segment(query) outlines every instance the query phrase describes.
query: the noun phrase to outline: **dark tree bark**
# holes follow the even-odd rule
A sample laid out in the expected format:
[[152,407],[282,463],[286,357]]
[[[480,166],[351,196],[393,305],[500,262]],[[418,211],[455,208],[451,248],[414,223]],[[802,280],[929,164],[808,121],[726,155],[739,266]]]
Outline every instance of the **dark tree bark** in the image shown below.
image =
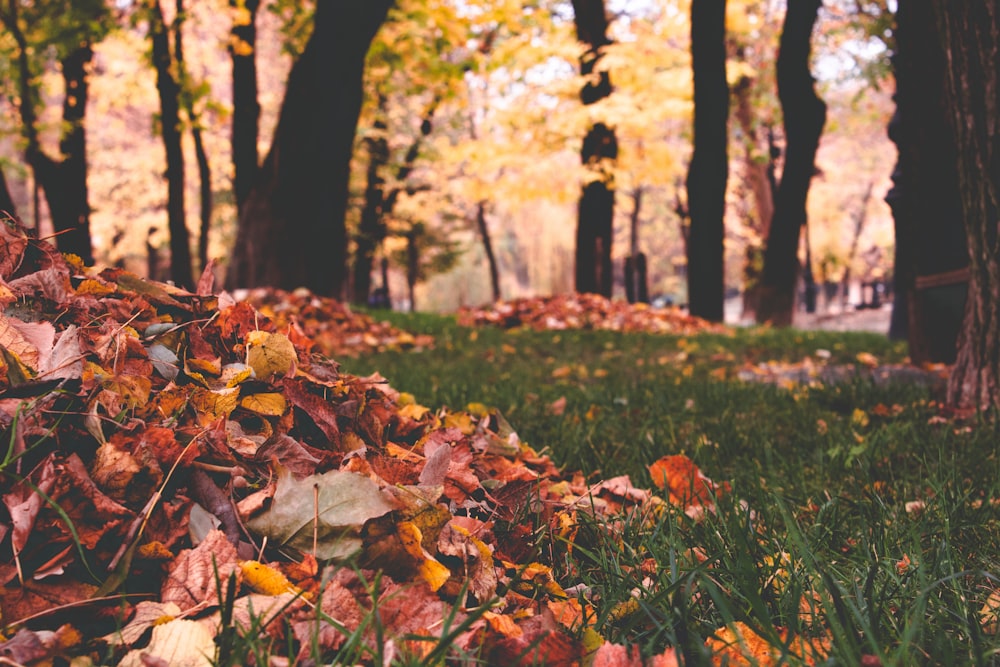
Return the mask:
[[691,314],[713,321],[722,321],[724,294],[724,226],[725,194],[728,175],[727,132],[729,93],[725,69],[725,0],[700,0],[691,4],[691,45],[694,82],[694,149],[686,181],[690,225],[686,247],[689,309]]
[[[581,151],[581,161],[595,171],[597,178],[584,187],[579,201],[575,264],[575,290],[581,293],[596,293],[611,297],[613,283],[612,248],[614,203],[613,166],[617,158],[618,146],[614,129],[599,121],[591,127],[584,139]],[[581,74],[590,79],[581,91],[581,100],[584,105],[592,104],[609,96],[613,90],[608,71],[598,71],[597,66],[605,47],[611,43],[607,35],[608,24],[604,0],[573,0],[577,39],[588,47],[580,60]]]
[[87,176],[85,115],[88,95],[87,66],[93,54],[90,44],[85,42],[65,55],[60,62],[64,84],[63,119],[64,129],[59,144],[62,159],[51,158],[41,147],[35,106],[37,94],[31,83],[32,74],[28,57],[29,46],[19,22],[17,0],[11,0],[0,18],[18,47],[19,110],[26,142],[25,159],[32,169],[36,182],[44,192],[55,234],[56,247],[62,252],[78,255],[87,265],[93,264],[94,259],[91,245]]
[[11,218],[17,219],[16,207],[9,189],[4,175],[2,169],[0,169],[0,215],[8,216]]
[[187,288],[194,288],[189,232],[186,223],[184,195],[185,185],[185,169],[182,145],[180,107],[181,89],[173,74],[168,30],[165,24],[159,0],[153,0],[149,6],[150,33],[153,63],[157,73],[157,86],[159,97],[161,134],[165,150],[168,193],[167,205],[170,255],[171,279],[176,285]]
[[416,312],[415,287],[420,277],[420,241],[422,237],[424,229],[422,224],[418,223],[406,233],[406,256],[407,264],[406,268],[407,288],[409,303],[409,312]]
[[886,198],[893,212],[895,228],[894,298],[890,336],[907,339],[912,363],[955,362],[966,297],[969,259],[956,166],[958,158],[950,121],[949,100],[946,91],[946,54],[931,4],[905,0],[898,7],[894,36],[896,45],[893,63],[896,82],[896,111],[889,126],[889,136],[897,144],[898,160],[893,175],[894,184]]
[[1000,200],[1000,143],[1000,63],[997,58],[1000,47],[1000,9],[995,2],[976,3],[933,0],[932,5],[944,47],[947,102],[956,152],[959,193],[970,258],[968,296],[956,361],[948,386],[948,402],[965,407],[1000,408],[1000,252],[997,223]]
[[626,298],[629,303],[649,303],[647,271],[647,263],[645,254],[639,251],[640,212],[642,203],[643,187],[638,185],[632,193],[633,209],[630,218],[630,255],[625,258],[624,269]]
[[231,29],[229,49],[232,61],[233,109],[231,142],[234,173],[233,187],[238,211],[242,211],[259,165],[258,142],[260,109],[256,65],[256,17],[260,0],[230,0],[230,6],[242,10]]
[[362,3],[317,3],[313,31],[302,57],[293,65],[273,142],[245,203],[227,278],[228,287],[272,286],[289,289],[302,286],[322,295],[343,297],[347,274],[347,235],[345,222],[350,162],[363,95],[362,83],[366,53],[376,32],[385,19],[392,0],[375,0]]
[[374,135],[364,140],[369,156],[364,206],[361,213],[358,232],[355,238],[355,250],[353,268],[352,301],[357,304],[363,304],[367,302],[371,288],[371,277],[376,249],[382,244],[387,235],[387,221],[405,187],[404,183],[414,169],[423,141],[432,131],[433,116],[439,103],[439,99],[434,99],[426,111],[422,120],[419,135],[412,141],[396,174],[396,181],[400,185],[387,192],[382,172],[388,164],[390,155],[385,133],[387,126],[382,117],[387,99],[379,97],[379,117],[374,123]]
[[826,105],[814,91],[814,80],[809,69],[811,35],[822,0],[802,0],[788,3],[776,66],[778,93],[783,115],[786,145],[782,176],[775,199],[775,209],[765,251],[761,295],[756,321],[786,327],[792,323],[799,267],[798,252],[801,231],[807,220],[806,205],[811,180],[815,170],[815,156],[826,117]]
[[481,237],[488,265],[489,272],[492,291],[493,301],[496,302],[501,299],[501,293],[499,279],[499,271],[488,226],[486,217],[487,205],[485,201],[481,201],[477,204],[476,215],[476,219],[477,227]]
[[199,201],[200,223],[198,245],[199,271],[203,271],[208,265],[208,246],[212,220],[213,196],[211,168],[204,144],[200,118],[195,108],[195,100],[183,50],[183,23],[186,18],[184,0],[176,0],[176,18],[174,24],[174,55],[179,78],[181,99],[190,124],[191,133],[194,146],[199,178]]
[[385,109],[386,98],[380,94],[378,106],[379,114],[373,125],[374,133],[363,141],[368,153],[365,195],[355,242],[352,289],[352,302],[356,304],[364,304],[368,301],[371,289],[371,277],[376,249],[386,236],[386,227],[384,215],[385,197],[385,180],[381,173],[389,162],[389,146],[385,134],[387,126],[382,115]]

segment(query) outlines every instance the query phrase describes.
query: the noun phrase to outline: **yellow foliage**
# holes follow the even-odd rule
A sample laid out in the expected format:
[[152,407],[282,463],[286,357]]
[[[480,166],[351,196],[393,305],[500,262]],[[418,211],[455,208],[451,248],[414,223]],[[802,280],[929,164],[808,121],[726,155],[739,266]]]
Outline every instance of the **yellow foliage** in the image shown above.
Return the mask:
[[299,594],[301,591],[287,579],[283,573],[268,565],[255,561],[244,561],[239,564],[243,577],[243,582],[256,592],[267,595],[279,595],[283,593]]

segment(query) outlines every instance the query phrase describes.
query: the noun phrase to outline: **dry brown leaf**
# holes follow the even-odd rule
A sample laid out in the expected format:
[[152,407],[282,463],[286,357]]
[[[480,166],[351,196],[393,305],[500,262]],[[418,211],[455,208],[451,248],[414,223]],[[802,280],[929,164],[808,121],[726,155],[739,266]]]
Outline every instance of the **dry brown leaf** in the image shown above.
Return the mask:
[[40,463],[29,477],[32,481],[30,486],[27,482],[19,482],[7,493],[3,495],[3,502],[9,512],[12,529],[12,545],[15,555],[19,554],[25,547],[40,511],[45,504],[43,495],[49,495],[55,483],[56,473],[53,454]]
[[[171,565],[168,575],[161,592],[161,602],[166,603],[175,603],[182,611],[219,605],[225,598],[231,574],[235,572],[237,586],[241,578],[236,551],[222,531],[216,530],[209,533],[203,541],[195,548],[181,551]],[[216,581],[221,582],[222,590],[218,588]]]
[[23,364],[33,370],[37,370],[39,365],[39,349],[28,340],[21,328],[29,327],[31,323],[21,323],[21,326],[15,326],[15,320],[0,315],[0,345],[13,355]]

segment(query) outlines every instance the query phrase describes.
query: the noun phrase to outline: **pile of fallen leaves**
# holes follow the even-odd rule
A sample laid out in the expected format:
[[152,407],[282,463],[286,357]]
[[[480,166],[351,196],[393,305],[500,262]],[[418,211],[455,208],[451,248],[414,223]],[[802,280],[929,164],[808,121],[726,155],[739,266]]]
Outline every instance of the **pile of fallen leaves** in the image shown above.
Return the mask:
[[[207,273],[194,292],[147,281],[120,269],[90,270],[8,223],[0,226],[0,494],[0,629],[0,656],[24,666],[77,657],[77,664],[186,665],[233,664],[243,634],[300,656],[331,659],[349,640],[358,642],[357,660],[427,655],[437,647],[479,655],[490,664],[579,664],[642,664],[635,650],[605,642],[592,628],[596,615],[590,599],[569,593],[578,582],[559,580],[534,547],[534,529],[550,530],[570,540],[582,513],[611,518],[628,509],[659,516],[669,504],[701,516],[729,486],[711,482],[684,456],[668,456],[649,467],[662,495],[634,487],[625,476],[591,484],[580,474],[565,476],[527,444],[496,411],[472,404],[464,411],[431,410],[392,389],[383,378],[342,375],[293,317],[281,322],[213,288]],[[733,626],[708,643],[722,661],[746,655],[753,631]],[[672,648],[649,664],[678,664]],[[765,646],[756,657],[769,659],[773,649]]]
[[691,315],[676,307],[654,308],[646,304],[631,304],[618,300],[611,300],[596,294],[573,294],[526,298],[498,302],[485,308],[461,308],[458,313],[458,324],[465,326],[491,325],[506,328],[527,327],[538,330],[561,330],[572,329],[605,330],[628,332],[670,333],[685,335],[703,332],[726,333],[725,327]]
[[318,296],[303,288],[291,292],[270,288],[258,288],[235,295],[242,300],[246,300],[271,321],[275,329],[282,330],[290,326],[296,326],[313,342],[315,350],[331,358],[354,356],[364,352],[381,351],[392,349],[423,349],[433,345],[433,337],[424,335],[414,335],[364,314],[352,311],[349,305],[332,298]]

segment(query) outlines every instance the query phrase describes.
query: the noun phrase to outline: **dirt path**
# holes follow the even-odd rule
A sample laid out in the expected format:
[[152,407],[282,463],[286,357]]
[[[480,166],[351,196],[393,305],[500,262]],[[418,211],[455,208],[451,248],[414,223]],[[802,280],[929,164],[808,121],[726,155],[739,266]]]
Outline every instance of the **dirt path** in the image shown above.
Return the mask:
[[887,304],[879,309],[869,309],[849,311],[841,313],[817,314],[796,313],[794,324],[797,328],[808,329],[820,329],[842,331],[867,331],[888,334],[891,312],[891,304]]

